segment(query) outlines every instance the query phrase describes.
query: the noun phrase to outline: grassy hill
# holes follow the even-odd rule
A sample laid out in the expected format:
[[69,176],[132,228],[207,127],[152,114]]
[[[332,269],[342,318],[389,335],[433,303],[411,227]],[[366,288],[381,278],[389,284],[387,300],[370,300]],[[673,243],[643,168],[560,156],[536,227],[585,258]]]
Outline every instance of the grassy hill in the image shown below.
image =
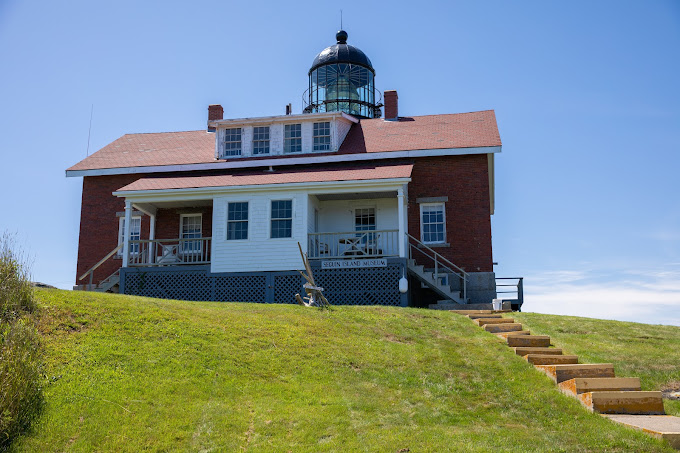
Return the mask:
[[496,338],[461,317],[447,312],[383,307],[334,307],[331,312],[290,305],[183,302],[54,290],[38,291],[47,356],[46,410],[32,433],[16,443],[16,451],[403,451],[419,452],[466,451],[672,451],[666,444],[587,412],[574,399],[561,395],[550,380],[516,356]]

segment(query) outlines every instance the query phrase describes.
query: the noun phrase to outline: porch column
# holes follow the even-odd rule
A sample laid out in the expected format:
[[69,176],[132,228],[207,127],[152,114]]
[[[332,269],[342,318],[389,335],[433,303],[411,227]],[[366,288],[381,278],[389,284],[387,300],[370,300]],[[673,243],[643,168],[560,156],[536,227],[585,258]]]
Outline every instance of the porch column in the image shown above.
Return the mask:
[[125,202],[125,214],[124,227],[123,250],[123,260],[122,267],[128,267],[129,263],[129,247],[130,229],[132,213],[132,202],[127,200]]
[[150,239],[149,246],[149,250],[148,263],[153,265],[153,259],[155,255],[155,244],[153,241],[155,240],[156,214],[150,214],[150,218],[149,241]]
[[399,248],[399,256],[404,259],[406,256],[405,250],[406,246],[404,210],[404,192],[403,187],[399,187],[397,196],[398,206],[398,226],[399,230],[398,234]]

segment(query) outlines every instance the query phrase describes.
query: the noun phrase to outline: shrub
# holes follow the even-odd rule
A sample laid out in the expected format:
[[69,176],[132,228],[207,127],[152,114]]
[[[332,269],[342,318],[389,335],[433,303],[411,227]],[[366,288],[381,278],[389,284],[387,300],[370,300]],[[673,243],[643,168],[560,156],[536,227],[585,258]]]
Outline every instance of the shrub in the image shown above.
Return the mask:
[[34,318],[31,314],[36,310],[36,306],[27,268],[21,257],[14,251],[12,238],[6,234],[0,237],[0,450],[7,448],[17,435],[28,430],[32,422],[40,412],[43,402],[41,385],[43,377],[42,368],[42,352]]

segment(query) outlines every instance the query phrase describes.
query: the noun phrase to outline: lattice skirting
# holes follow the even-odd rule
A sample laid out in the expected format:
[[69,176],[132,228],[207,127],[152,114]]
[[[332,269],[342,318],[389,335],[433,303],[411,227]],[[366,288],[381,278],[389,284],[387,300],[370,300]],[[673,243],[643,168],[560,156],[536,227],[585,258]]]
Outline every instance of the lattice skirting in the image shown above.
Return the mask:
[[[303,286],[304,280],[297,271],[246,273],[229,273],[211,274],[208,266],[185,267],[175,266],[169,267],[146,269],[133,268],[121,269],[121,287],[124,294],[183,300],[232,301],[270,303],[295,303],[294,297],[296,293],[304,294]],[[389,261],[387,267],[379,268],[347,269],[324,269],[313,267],[316,282],[325,289],[324,293],[333,305],[407,305],[407,297],[398,292],[398,282],[404,272],[405,260],[394,259]]]

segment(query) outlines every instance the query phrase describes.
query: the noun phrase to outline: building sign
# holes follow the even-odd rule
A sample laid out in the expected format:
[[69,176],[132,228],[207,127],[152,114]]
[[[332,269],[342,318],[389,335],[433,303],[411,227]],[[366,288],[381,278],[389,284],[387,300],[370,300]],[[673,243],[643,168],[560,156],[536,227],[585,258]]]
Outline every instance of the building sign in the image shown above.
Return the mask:
[[387,267],[387,260],[384,258],[380,259],[363,259],[341,260],[327,260],[321,262],[321,269],[338,269],[359,268]]

